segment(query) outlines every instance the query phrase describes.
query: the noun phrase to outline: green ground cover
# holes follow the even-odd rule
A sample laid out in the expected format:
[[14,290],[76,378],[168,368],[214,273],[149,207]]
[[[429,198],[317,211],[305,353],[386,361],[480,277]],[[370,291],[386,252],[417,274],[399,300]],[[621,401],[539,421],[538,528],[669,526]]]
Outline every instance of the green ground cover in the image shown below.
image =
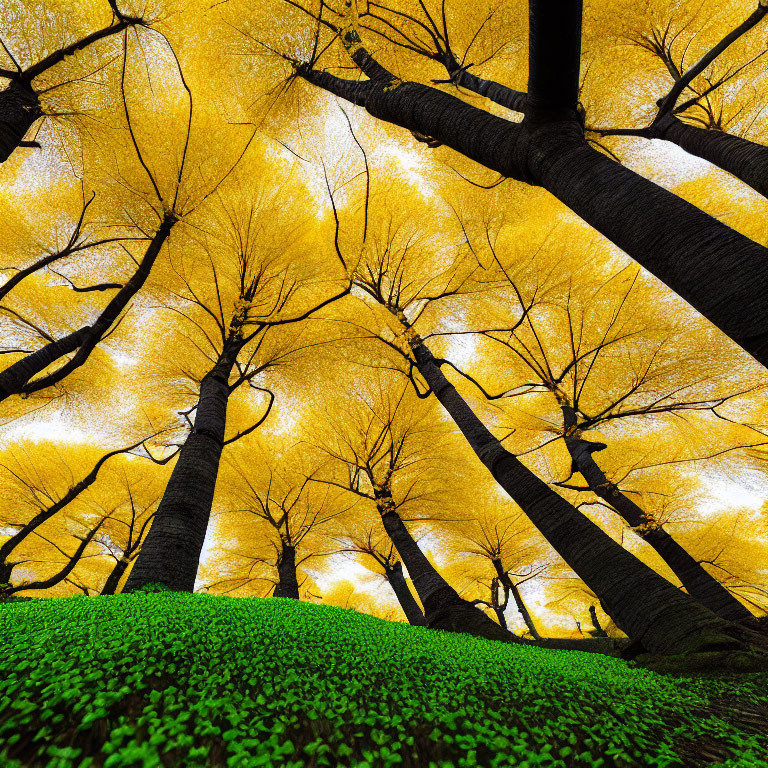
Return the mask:
[[343,609],[282,599],[237,598],[160,592],[10,603],[0,606],[0,766],[44,766],[52,768],[256,767],[312,768],[316,766],[411,766],[419,768],[621,766],[768,766],[768,682],[765,675],[684,678],[661,675],[604,655],[514,646],[390,622]]

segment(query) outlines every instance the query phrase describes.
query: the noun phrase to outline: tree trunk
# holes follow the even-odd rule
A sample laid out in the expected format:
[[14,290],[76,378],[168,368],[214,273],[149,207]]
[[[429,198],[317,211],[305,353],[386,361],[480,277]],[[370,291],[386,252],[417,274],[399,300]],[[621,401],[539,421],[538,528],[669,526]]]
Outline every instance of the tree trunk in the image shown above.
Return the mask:
[[460,597],[456,591],[448,584],[427,559],[395,510],[391,496],[385,491],[377,491],[377,505],[384,526],[410,576],[424,609],[427,627],[462,633],[508,642],[514,641],[514,636],[505,631],[483,612]]
[[116,590],[120,580],[126,571],[130,561],[123,556],[115,565],[108,577],[99,595],[112,595],[116,594]]
[[623,548],[529,470],[513,455],[509,453],[480,421],[435,364],[433,356],[417,336],[412,343],[419,370],[436,396],[462,432],[472,448],[499,484],[522,509],[536,527],[566,562],[598,597],[616,624],[630,637],[641,642],[652,653],[677,654],[692,650],[709,650],[744,647],[733,635],[734,627],[676,588]]
[[48,343],[40,349],[27,355],[0,372],[0,401],[22,392],[25,385],[32,377],[46,369],[51,364],[79,348],[87,338],[91,330],[91,326],[85,326],[59,339]]
[[516,606],[524,621],[528,629],[535,640],[541,640],[542,638],[538,631],[517,587],[512,581],[508,574],[504,569],[500,559],[494,558],[492,563],[496,571],[501,584],[505,586],[513,596]]
[[768,198],[768,147],[718,130],[701,128],[687,124],[676,118],[669,116],[650,129],[650,137],[666,140],[679,146],[691,155],[700,157],[731,174],[752,188],[760,194]]
[[671,193],[589,147],[578,119],[545,121],[526,119],[519,125],[490,114],[437,89],[411,82],[347,81],[330,74],[299,67],[298,73],[310,82],[365,108],[374,117],[435,139],[487,167],[509,177],[545,188],[584,220],[665,283],[762,363],[768,367],[768,278],[768,250]]
[[277,563],[279,579],[273,594],[274,597],[283,597],[295,599],[299,600],[299,588],[296,571],[295,552],[295,546],[290,545],[283,542],[281,552]]
[[42,114],[37,95],[29,85],[13,79],[8,86],[0,94],[0,163],[5,162],[18,146],[31,126]]
[[418,626],[426,626],[427,622],[425,616],[407,585],[402,568],[402,563],[397,562],[390,567],[385,567],[386,578],[396,596],[406,618],[411,625]]
[[552,116],[559,113],[576,112],[578,102],[581,47],[582,0],[529,0],[529,63],[527,117],[534,116],[536,120],[546,115]]
[[133,568],[123,588],[122,593],[133,592],[150,583],[159,583],[175,591],[193,592],[201,552],[209,520],[226,426],[226,413],[229,394],[228,382],[239,348],[226,345],[215,366],[202,380],[194,427],[184,443],[163,496]]
[[[652,522],[641,508],[621,492],[606,476],[595,460],[591,448],[594,444],[566,433],[565,442],[575,467],[583,476],[592,492],[605,501],[634,529],[636,533],[654,549],[680,580],[688,593],[714,613],[729,621],[752,621],[754,617],[730,592],[711,575],[660,526],[652,527]],[[575,419],[572,413],[566,414],[566,405],[563,409],[567,428]]]

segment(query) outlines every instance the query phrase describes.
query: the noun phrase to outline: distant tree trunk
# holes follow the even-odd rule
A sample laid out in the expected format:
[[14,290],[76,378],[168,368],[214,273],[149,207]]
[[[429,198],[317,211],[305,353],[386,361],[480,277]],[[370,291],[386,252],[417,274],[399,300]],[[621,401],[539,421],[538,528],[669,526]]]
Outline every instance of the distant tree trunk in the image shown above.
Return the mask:
[[540,640],[542,639],[525,604],[518,588],[512,581],[508,574],[503,568],[501,560],[495,558],[492,563],[502,584],[508,589],[514,600],[517,608],[523,619],[528,629],[535,640]]
[[211,510],[224,438],[229,391],[228,380],[240,347],[237,342],[228,342],[212,370],[202,379],[194,427],[188,436],[180,452],[164,494],[132,570],[123,588],[122,593],[133,592],[150,583],[160,583],[174,591],[193,592],[194,586]]
[[295,546],[283,542],[277,565],[279,578],[273,594],[274,597],[284,597],[288,598],[299,599],[299,586],[296,571],[295,550]]
[[594,605],[590,605],[589,608],[590,619],[591,619],[594,629],[590,634],[594,637],[609,637],[605,631],[602,627],[597,616],[596,609]]
[[565,561],[599,598],[614,621],[630,638],[640,641],[652,653],[676,654],[688,651],[744,647],[734,636],[736,628],[675,587],[623,548],[529,470],[513,455],[507,451],[482,423],[442,373],[430,352],[416,336],[412,342],[418,368],[437,398],[463,433],[471,447],[499,484],[518,504],[533,523]]
[[691,155],[698,156],[731,174],[752,188],[763,196],[768,198],[768,147],[718,130],[700,128],[686,123],[672,116],[665,116],[659,123],[648,129],[650,137],[666,140],[679,146]]
[[99,595],[114,595],[120,580],[126,571],[129,564],[130,564],[130,560],[122,556],[116,563],[109,575]]
[[387,580],[396,596],[406,618],[411,625],[418,626],[426,626],[427,624],[425,616],[407,585],[403,572],[402,565],[399,561],[389,567],[385,567],[385,573]]
[[727,620],[751,622],[755,617],[736,598],[692,557],[660,526],[655,526],[642,509],[619,490],[606,476],[593,457],[595,445],[567,432],[575,424],[576,418],[571,408],[563,406],[566,433],[564,438],[575,468],[581,473],[591,490],[619,513],[635,532],[655,550],[680,580],[689,594],[713,612]]
[[504,630],[482,611],[461,598],[430,563],[402,521],[388,492],[377,490],[377,506],[384,526],[410,576],[424,608],[424,613],[428,627],[456,632],[462,632],[482,637],[510,642],[515,640],[514,636]]
[[39,103],[37,95],[29,84],[13,79],[8,86],[0,93],[0,163],[5,162],[12,153],[20,144],[28,130],[43,113]]

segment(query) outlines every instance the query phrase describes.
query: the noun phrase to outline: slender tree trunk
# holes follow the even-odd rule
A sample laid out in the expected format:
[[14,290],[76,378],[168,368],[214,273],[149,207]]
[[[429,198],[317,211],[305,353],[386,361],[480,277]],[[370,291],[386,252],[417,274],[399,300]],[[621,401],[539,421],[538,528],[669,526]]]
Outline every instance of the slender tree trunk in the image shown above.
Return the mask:
[[299,586],[296,571],[295,550],[295,546],[283,542],[281,552],[277,563],[279,579],[273,594],[274,597],[284,597],[299,600]]
[[523,619],[528,629],[535,640],[541,640],[542,638],[536,627],[531,615],[528,610],[523,600],[518,588],[512,581],[508,574],[504,569],[500,559],[494,558],[492,562],[501,583],[508,589],[514,600],[517,608]]
[[12,153],[18,146],[33,123],[43,114],[36,94],[30,85],[13,79],[8,86],[0,94],[0,163],[5,162]]
[[502,175],[543,187],[685,299],[764,365],[768,365],[768,282],[768,249],[731,229],[704,212],[589,147],[578,119],[542,121],[541,116],[518,125],[490,114],[437,89],[411,82],[347,81],[325,72],[298,69],[299,74],[310,82],[363,107],[376,118],[431,137]]
[[[653,527],[653,522],[639,506],[622,493],[606,476],[595,460],[591,448],[595,445],[570,434],[566,434],[565,441],[575,467],[582,474],[590,489],[612,507],[635,531],[645,541],[656,551],[680,580],[688,593],[714,613],[730,621],[751,621],[755,618],[736,598],[692,557],[660,526]],[[569,407],[563,406],[566,428],[576,420]]]
[[416,336],[412,342],[419,370],[436,396],[462,432],[472,448],[500,485],[518,504],[533,523],[565,561],[600,599],[615,622],[630,638],[640,641],[652,653],[677,654],[692,650],[706,650],[744,647],[734,636],[734,627],[676,588],[623,548],[529,470],[513,455],[509,453],[480,421],[439,369],[432,355]]
[[510,642],[514,640],[514,636],[505,631],[483,612],[460,597],[431,564],[409,532],[396,511],[390,494],[386,491],[376,490],[377,505],[384,526],[410,576],[424,609],[427,627],[456,632],[462,632],[482,637]]
[[396,596],[406,618],[411,625],[418,626],[426,626],[427,624],[425,616],[407,585],[402,568],[402,564],[398,561],[391,566],[385,568],[385,572],[387,580]]
[[768,197],[768,147],[718,130],[701,128],[687,124],[672,116],[667,116],[658,124],[650,128],[650,138],[659,138],[676,144],[690,154],[704,159],[731,174],[765,197]]
[[119,560],[118,560],[109,575],[99,595],[112,595],[116,594],[116,590],[121,579],[128,567],[130,560],[124,556]]
[[228,380],[240,346],[227,344],[214,367],[202,380],[194,427],[184,443],[163,496],[133,568],[123,588],[123,593],[133,592],[150,583],[160,583],[175,591],[193,592],[201,552],[209,520],[226,426],[226,415],[229,392]]

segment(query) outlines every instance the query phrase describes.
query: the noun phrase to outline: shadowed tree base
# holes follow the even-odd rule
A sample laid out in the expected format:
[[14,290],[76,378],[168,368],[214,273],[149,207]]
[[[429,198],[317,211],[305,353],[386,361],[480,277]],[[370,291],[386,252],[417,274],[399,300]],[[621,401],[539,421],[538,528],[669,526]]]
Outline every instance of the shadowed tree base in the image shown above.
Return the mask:
[[295,547],[288,544],[283,543],[279,559],[278,566],[279,581],[274,590],[273,597],[283,597],[295,599],[299,600],[299,587],[296,573],[295,554]]

